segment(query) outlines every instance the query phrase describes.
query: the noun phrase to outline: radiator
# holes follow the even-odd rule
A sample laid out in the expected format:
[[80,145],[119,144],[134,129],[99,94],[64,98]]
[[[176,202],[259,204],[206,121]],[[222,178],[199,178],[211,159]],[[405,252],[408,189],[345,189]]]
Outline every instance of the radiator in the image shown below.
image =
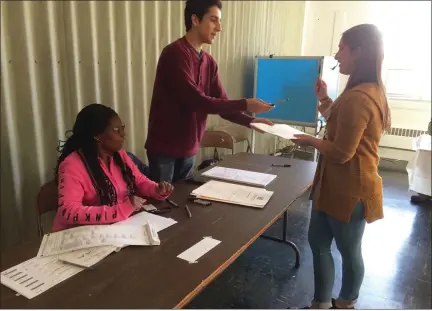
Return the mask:
[[425,130],[421,130],[402,128],[391,128],[391,130],[382,137],[380,144],[381,147],[385,147],[401,149],[406,150],[412,150],[412,139],[428,132]]

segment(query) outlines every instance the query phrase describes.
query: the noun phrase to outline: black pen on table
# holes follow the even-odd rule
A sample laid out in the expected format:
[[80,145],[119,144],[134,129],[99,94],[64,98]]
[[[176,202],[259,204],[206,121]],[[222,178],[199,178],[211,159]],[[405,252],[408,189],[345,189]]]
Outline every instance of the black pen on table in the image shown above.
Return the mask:
[[192,215],[188,206],[189,205],[185,205],[185,208],[187,212],[189,218],[193,217],[192,216]]
[[175,207],[179,207],[180,206],[176,203],[168,199],[165,200],[171,205]]
[[289,164],[272,164],[273,167],[291,167],[291,165]]

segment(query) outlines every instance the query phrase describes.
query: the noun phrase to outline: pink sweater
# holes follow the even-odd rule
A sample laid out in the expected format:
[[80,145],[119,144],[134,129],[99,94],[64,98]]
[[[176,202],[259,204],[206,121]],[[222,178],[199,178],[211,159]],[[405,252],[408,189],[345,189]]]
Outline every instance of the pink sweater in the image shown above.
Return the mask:
[[[58,210],[52,227],[53,232],[66,229],[80,225],[103,224],[111,224],[128,218],[134,211],[134,207],[128,197],[127,185],[123,178],[120,168],[114,162],[113,158],[110,158],[110,166],[111,170],[109,170],[103,161],[99,159],[100,164],[104,172],[112,182],[117,194],[117,204],[112,206],[104,205],[100,205],[100,199],[82,160],[77,152],[73,152],[61,163],[59,168],[58,199]],[[158,184],[150,180],[141,173],[124,150],[120,150],[119,153],[124,162],[130,167],[134,176],[137,187],[137,196],[155,198],[159,200],[166,199],[157,194],[156,191]]]

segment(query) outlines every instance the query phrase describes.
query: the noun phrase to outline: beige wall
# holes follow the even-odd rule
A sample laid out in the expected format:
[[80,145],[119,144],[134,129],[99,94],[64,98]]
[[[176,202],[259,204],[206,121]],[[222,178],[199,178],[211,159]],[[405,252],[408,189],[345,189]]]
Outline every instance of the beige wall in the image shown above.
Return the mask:
[[[40,185],[51,179],[57,157],[56,148],[59,139],[64,139],[64,133],[72,127],[75,116],[82,107],[93,102],[98,102],[111,106],[118,111],[127,126],[128,132],[127,148],[145,160],[144,142],[146,138],[149,106],[158,56],[165,45],[183,35],[183,17],[184,1],[102,1],[98,2],[24,1],[1,1],[1,237],[2,247],[6,248],[36,235],[35,204],[36,196]],[[209,50],[219,63],[222,80],[230,97],[235,98],[253,95],[253,60],[255,55],[300,55],[304,14],[304,1],[225,1],[223,12],[223,32]],[[260,135],[257,145],[257,152],[265,153],[273,151],[273,140]],[[210,117],[209,127],[221,122],[219,117]]]

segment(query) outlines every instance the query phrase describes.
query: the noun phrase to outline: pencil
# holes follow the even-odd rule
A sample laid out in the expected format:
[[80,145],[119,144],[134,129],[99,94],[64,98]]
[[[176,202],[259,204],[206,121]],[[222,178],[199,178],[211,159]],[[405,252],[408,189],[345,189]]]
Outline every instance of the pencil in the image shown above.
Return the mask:
[[188,206],[189,205],[185,205],[185,208],[187,212],[189,218],[193,217],[192,216],[192,215]]

